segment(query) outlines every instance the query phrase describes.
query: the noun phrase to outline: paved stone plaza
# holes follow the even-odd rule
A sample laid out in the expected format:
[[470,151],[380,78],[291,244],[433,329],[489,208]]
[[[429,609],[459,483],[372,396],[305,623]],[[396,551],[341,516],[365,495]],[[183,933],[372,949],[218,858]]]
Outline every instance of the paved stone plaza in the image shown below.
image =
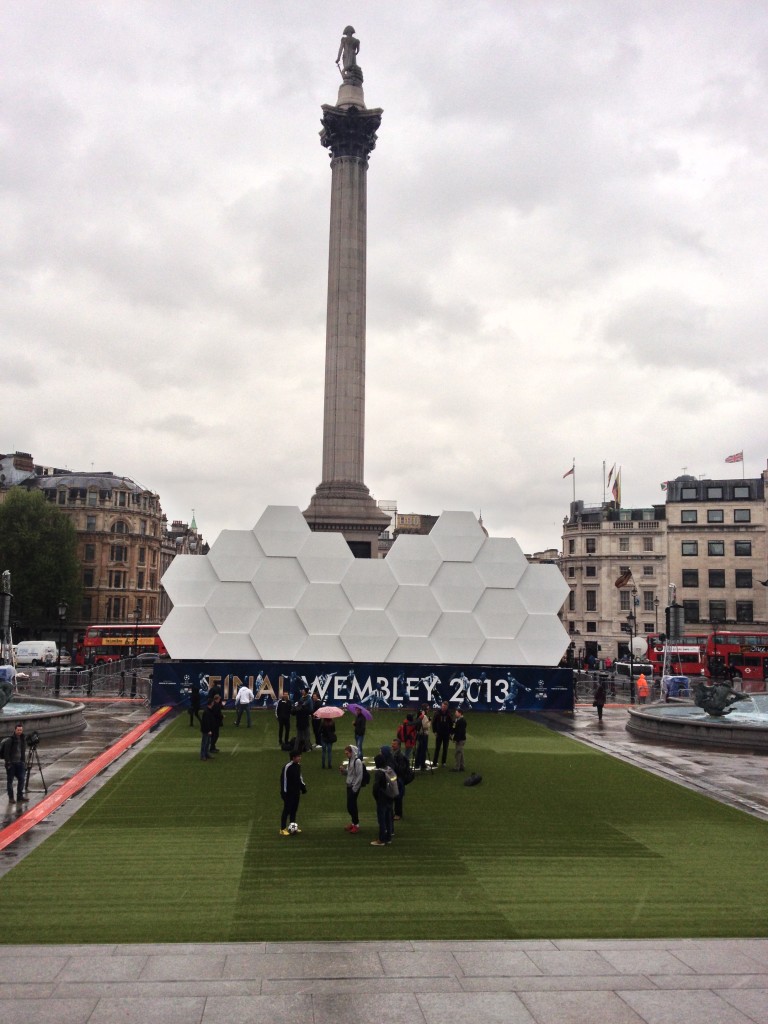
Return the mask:
[[[768,939],[560,940],[409,942],[404,921],[402,942],[374,942],[370,936],[354,936],[354,917],[340,900],[340,914],[350,915],[349,943],[259,943],[104,946],[0,946],[0,1011],[7,1019],[54,1024],[248,1024],[348,1024],[495,1024],[768,1024]],[[626,709],[609,709],[600,727],[591,708],[580,708],[574,716],[561,716],[549,723],[575,737],[768,820],[768,762],[765,758],[683,750],[640,743],[625,733]],[[114,707],[93,713],[96,724],[87,741],[77,738],[71,750],[48,751],[47,773],[60,779],[122,729],[133,726],[147,710]],[[47,835],[79,805],[73,800],[43,832]],[[429,893],[422,893],[421,912],[428,913]],[[8,850],[6,871],[20,853]]]

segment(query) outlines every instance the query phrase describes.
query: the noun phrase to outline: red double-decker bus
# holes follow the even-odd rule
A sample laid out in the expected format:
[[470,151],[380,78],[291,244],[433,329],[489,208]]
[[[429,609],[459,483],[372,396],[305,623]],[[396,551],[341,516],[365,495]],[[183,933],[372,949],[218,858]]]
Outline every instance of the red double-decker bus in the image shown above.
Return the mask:
[[75,657],[75,665],[90,665],[118,661],[133,655],[153,653],[159,656],[167,656],[167,651],[159,636],[160,624],[127,624],[92,625],[87,628],[82,642],[78,648]]
[[744,633],[718,630],[708,636],[706,650],[706,674],[711,678],[741,679],[743,691],[754,692],[765,689],[765,682],[768,677],[768,633]]
[[660,639],[660,634],[647,634],[648,648],[647,659],[653,666],[653,676],[662,676],[664,665],[665,644],[668,648],[667,675],[685,675],[696,677],[704,674],[706,661],[705,654],[709,634],[687,634],[668,644]]

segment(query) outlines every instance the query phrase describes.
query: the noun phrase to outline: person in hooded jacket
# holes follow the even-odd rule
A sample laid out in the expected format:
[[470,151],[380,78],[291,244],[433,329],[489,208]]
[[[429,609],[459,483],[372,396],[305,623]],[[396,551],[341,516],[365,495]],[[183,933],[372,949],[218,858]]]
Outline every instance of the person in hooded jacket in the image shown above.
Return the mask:
[[346,770],[346,802],[347,810],[350,816],[350,823],[345,826],[345,830],[353,834],[359,833],[359,822],[358,799],[363,780],[363,764],[356,747],[351,744],[344,748],[348,759],[348,764]]

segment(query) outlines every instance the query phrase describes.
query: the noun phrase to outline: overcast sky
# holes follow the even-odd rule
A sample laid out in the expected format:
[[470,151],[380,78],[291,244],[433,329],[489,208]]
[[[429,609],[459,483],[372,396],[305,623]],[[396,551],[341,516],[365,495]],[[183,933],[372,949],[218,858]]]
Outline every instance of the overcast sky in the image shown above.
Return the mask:
[[306,505],[320,480],[330,177],[328,153],[318,144],[320,105],[335,102],[340,78],[334,61],[344,25],[357,29],[367,105],[385,110],[369,173],[366,482],[376,498],[397,500],[400,512],[481,511],[491,535],[515,536],[526,551],[559,545],[573,483],[562,476],[576,459],[576,495],[591,504],[603,499],[603,462],[621,465],[624,506],[663,502],[660,482],[678,475],[742,476],[724,457],[743,449],[747,477],[765,468],[768,371],[768,5],[762,0],[423,0],[419,3],[313,0],[7,0],[0,7],[0,307],[1,451],[28,450],[39,463],[77,470],[112,470],[158,492],[168,519],[191,517],[211,543],[222,528],[251,528],[267,504]]

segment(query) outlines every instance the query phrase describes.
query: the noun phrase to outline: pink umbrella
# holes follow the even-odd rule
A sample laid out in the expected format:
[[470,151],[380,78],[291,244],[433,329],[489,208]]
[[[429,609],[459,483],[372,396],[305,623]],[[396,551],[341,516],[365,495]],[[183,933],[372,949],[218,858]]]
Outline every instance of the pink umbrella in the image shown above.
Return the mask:
[[332,719],[342,717],[344,713],[343,709],[333,706],[322,706],[312,716],[321,719]]
[[373,716],[369,709],[359,704],[348,704],[347,709],[349,712],[355,715],[362,713],[363,717],[368,720],[372,720]]

